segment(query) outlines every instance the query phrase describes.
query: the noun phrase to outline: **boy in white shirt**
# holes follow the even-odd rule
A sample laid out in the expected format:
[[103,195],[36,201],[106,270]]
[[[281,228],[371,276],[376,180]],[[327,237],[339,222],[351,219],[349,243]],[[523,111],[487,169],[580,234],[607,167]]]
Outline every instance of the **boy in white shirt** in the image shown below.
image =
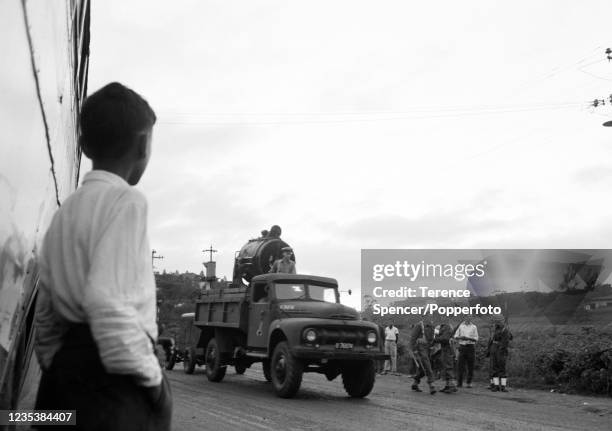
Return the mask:
[[36,403],[36,410],[76,410],[76,430],[120,429],[141,430],[169,430],[172,410],[170,389],[154,353],[154,341],[157,337],[155,283],[150,260],[151,253],[147,235],[147,203],[145,197],[131,186],[138,183],[147,166],[151,152],[152,129],[156,119],[154,112],[140,95],[118,83],[110,83],[86,99],[80,115],[81,134],[79,142],[84,154],[92,160],[93,170],[85,175],[81,187],[65,201],[55,215],[45,236],[40,256],[40,283],[36,312],[36,352],[43,371]]

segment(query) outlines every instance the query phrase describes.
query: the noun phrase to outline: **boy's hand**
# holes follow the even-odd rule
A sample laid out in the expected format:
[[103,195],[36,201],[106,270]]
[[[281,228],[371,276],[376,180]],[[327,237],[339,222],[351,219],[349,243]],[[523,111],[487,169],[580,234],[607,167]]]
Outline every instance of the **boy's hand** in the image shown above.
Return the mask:
[[152,413],[149,419],[148,425],[146,429],[171,430],[172,405],[172,398],[169,383],[164,373],[162,375],[162,381],[160,385],[154,387],[144,388],[148,400],[151,404]]
[[149,402],[154,405],[158,402],[161,396],[162,392],[163,380],[160,385],[151,387],[145,387],[145,393]]
[[162,381],[160,385],[152,387],[148,387],[144,388],[148,400],[151,404],[153,406],[153,410],[159,412],[163,411],[170,410],[172,405],[172,401],[170,389],[168,381],[165,375],[166,374],[162,374]]

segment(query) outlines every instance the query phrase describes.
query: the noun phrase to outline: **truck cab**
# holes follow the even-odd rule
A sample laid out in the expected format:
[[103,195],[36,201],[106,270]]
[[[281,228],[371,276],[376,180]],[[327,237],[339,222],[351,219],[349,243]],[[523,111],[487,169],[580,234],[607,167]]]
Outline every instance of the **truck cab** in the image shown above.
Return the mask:
[[319,372],[332,380],[341,374],[345,389],[351,397],[364,397],[372,390],[375,378],[374,360],[384,359],[382,339],[378,326],[371,322],[362,321],[356,310],[341,304],[337,281],[331,278],[308,275],[282,274],[265,274],[252,277],[248,285],[224,289],[212,289],[203,293],[200,299],[196,302],[195,325],[201,329],[198,345],[202,352],[208,378],[212,381],[219,381],[224,377],[226,366],[249,367],[256,362],[262,362],[265,378],[272,383],[277,394],[282,397],[292,397],[299,389],[303,372]]

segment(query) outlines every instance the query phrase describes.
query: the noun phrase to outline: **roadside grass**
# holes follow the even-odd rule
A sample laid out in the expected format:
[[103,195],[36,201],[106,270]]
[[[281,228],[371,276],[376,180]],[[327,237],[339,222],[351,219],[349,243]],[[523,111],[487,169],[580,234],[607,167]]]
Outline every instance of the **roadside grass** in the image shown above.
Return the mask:
[[[575,325],[547,326],[521,325],[513,331],[514,338],[510,345],[507,371],[509,386],[548,390],[566,393],[596,394],[612,396],[612,330],[608,327],[596,327],[589,325]],[[488,333],[486,328],[478,328],[482,336],[476,346],[475,381],[489,382],[489,360],[486,356]],[[398,368],[400,372],[410,374],[414,372],[410,358],[406,351],[409,340],[409,331],[402,331],[400,338]]]

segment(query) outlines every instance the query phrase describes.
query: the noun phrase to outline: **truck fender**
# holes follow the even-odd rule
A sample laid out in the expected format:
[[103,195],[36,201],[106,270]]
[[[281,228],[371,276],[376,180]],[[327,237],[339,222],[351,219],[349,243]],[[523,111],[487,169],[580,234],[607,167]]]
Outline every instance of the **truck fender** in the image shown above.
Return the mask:
[[276,319],[270,323],[269,328],[268,341],[267,346],[268,344],[268,355],[271,356],[274,350],[274,348],[278,342],[288,340],[288,339],[283,327],[284,327],[280,319]]

